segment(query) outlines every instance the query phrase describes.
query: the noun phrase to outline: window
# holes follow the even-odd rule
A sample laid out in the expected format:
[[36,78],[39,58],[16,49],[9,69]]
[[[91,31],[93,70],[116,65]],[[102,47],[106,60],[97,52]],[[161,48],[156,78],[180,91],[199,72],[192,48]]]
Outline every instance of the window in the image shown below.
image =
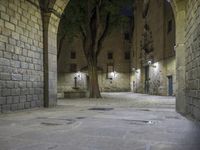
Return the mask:
[[124,39],[126,40],[130,40],[130,35],[127,31],[125,34],[124,32]]
[[125,52],[124,55],[125,60],[130,60],[130,52]]
[[112,52],[108,52],[107,58],[111,60],[112,58],[113,60],[113,53]]
[[76,59],[76,52],[71,52],[70,55],[71,60],[72,59]]
[[75,64],[70,64],[70,69],[69,67],[70,71],[71,72],[77,72],[77,65]]
[[169,21],[168,22],[168,33],[172,31],[172,20],[171,20]]

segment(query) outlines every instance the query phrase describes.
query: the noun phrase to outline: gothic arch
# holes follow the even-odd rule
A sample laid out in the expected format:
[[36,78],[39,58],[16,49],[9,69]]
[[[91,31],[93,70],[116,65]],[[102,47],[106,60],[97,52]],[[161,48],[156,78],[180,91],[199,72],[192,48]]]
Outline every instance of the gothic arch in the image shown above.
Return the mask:
[[[44,61],[45,71],[45,106],[48,107],[56,105],[57,85],[57,35],[58,27],[60,20],[59,16],[63,13],[66,6],[69,0],[52,0],[50,11],[43,14],[43,19],[44,31],[44,49],[45,53],[44,57],[45,57]],[[187,70],[186,66],[186,56],[188,55],[188,51],[186,49],[186,44],[188,40],[186,32],[186,27],[188,26],[186,18],[187,16],[187,10],[186,12],[187,7],[191,1],[183,0],[168,0],[171,4],[174,13],[176,25],[176,44],[175,48],[176,52],[177,68],[176,66],[177,74],[177,93],[176,110],[181,113],[186,114],[193,114],[190,107],[189,102],[190,97],[185,94],[191,92],[187,87],[188,85],[186,75]],[[195,5],[199,4],[200,2],[194,2]]]
[[171,5],[174,13],[176,26],[176,44],[175,48],[176,54],[176,74],[177,78],[176,85],[177,92],[176,97],[176,110],[181,113],[185,114],[187,113],[186,96],[185,92],[186,90],[186,78],[185,80],[186,72],[186,60],[185,62],[186,56],[186,48],[185,44],[186,38],[186,33],[185,29],[186,25],[185,19],[186,21],[186,1],[184,0],[171,0]]
[[[44,58],[45,74],[44,81],[45,79],[45,101],[44,103],[46,107],[48,107],[56,105],[57,85],[57,33],[61,15],[64,11],[69,1],[70,0],[52,0],[49,5],[51,11],[43,14],[43,21],[44,29],[44,48],[45,54]],[[185,16],[186,11],[185,7],[186,3],[185,0],[171,0],[170,2],[172,6],[175,17],[176,25],[176,47],[175,47],[177,55],[177,73],[178,71],[177,78],[177,110],[182,113],[186,113],[185,98],[185,92],[184,94],[185,88],[185,75],[184,77],[185,71],[185,60],[182,58],[185,58]]]
[[47,107],[51,107],[56,105],[57,101],[57,53],[57,33],[60,20],[60,18],[65,8],[69,1],[70,0],[53,0],[48,4],[48,8],[43,8],[48,10],[45,11],[44,9],[43,14],[43,26],[44,30],[43,34],[44,46],[44,93],[44,106]]

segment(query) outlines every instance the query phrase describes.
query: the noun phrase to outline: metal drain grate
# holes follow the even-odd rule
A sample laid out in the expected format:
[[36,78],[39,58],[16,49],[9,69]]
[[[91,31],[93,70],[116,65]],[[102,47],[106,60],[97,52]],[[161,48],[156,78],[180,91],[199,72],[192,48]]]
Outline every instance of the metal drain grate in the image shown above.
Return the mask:
[[88,110],[101,111],[110,111],[115,109],[113,108],[103,108],[99,107],[95,107],[93,108],[89,108]]

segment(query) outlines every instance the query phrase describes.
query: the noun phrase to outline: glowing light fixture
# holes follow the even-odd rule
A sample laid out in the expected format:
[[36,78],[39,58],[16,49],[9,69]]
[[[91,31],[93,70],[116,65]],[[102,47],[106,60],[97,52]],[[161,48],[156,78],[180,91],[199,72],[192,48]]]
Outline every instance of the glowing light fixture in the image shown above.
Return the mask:
[[114,79],[116,76],[117,78],[117,73],[118,72],[114,71],[110,73],[111,78]]
[[137,69],[135,72],[139,74],[140,73],[140,69]]
[[147,63],[148,63],[149,66],[150,64],[151,66],[152,62],[150,59]]
[[158,62],[157,62],[153,64],[152,67],[157,68],[158,68]]
[[80,79],[81,79],[81,76],[82,74],[79,70],[76,74],[76,77]]

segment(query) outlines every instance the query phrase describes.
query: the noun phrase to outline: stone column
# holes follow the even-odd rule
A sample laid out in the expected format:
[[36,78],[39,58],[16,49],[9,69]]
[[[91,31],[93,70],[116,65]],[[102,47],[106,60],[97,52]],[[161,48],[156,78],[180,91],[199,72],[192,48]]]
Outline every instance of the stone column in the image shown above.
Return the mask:
[[43,13],[43,23],[44,31],[43,35],[44,43],[44,107],[52,107],[56,105],[57,103],[57,34],[58,26],[60,19],[52,13]]
[[43,40],[44,46],[44,107],[52,107],[56,105],[57,103],[57,35],[59,23],[63,12],[65,8],[69,1],[70,0],[53,0],[48,2],[49,5],[44,7],[45,9],[42,14],[43,20],[43,36],[44,42]]
[[185,79],[186,73],[185,50],[186,52],[185,41],[185,18],[186,18],[185,14],[185,10],[181,10],[176,12],[176,62],[176,76],[177,74],[176,82],[177,89],[176,100],[176,109],[179,113],[186,114],[187,112],[187,110],[186,105],[187,107],[186,100],[185,90],[186,84]]

